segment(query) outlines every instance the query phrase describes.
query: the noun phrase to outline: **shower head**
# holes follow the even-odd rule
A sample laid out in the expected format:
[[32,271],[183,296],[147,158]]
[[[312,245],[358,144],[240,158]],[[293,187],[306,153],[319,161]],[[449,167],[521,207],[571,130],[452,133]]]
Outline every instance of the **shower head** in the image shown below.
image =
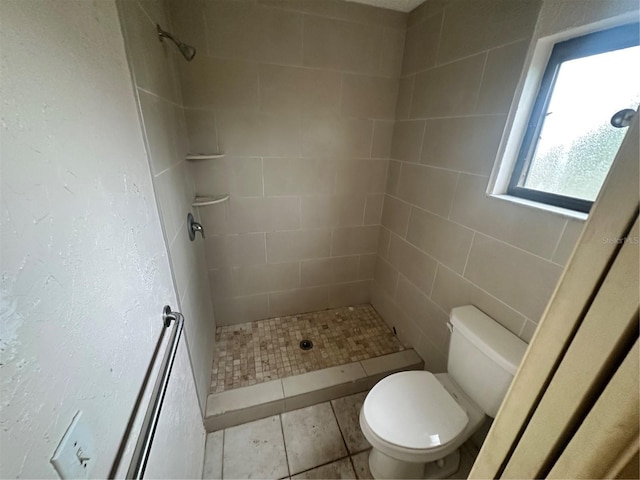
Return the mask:
[[156,26],[158,35],[161,42],[163,38],[168,38],[177,46],[181,53],[187,61],[191,61],[194,57],[196,53],[196,49],[193,47],[182,42],[177,39],[170,33],[162,29],[158,23]]

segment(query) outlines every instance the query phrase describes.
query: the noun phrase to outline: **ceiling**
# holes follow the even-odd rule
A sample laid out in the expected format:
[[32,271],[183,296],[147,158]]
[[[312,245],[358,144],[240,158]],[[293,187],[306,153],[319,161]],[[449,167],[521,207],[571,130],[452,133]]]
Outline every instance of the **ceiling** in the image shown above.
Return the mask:
[[409,12],[426,0],[346,0],[355,2],[388,9],[404,12]]

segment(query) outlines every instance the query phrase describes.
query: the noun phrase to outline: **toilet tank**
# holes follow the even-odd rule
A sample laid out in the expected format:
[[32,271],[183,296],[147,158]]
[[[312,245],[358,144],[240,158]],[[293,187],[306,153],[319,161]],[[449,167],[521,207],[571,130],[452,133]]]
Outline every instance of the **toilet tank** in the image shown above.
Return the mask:
[[493,418],[496,414],[527,348],[527,344],[474,306],[464,306],[452,308],[450,320],[453,328],[449,346],[448,373],[454,382],[488,415]]

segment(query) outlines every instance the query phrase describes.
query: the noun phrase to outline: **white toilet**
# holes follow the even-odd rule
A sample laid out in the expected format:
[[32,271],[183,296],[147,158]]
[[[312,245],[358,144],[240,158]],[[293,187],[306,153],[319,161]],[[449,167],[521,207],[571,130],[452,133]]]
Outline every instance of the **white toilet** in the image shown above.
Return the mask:
[[378,382],[369,392],[360,411],[360,425],[364,435],[373,447],[369,456],[369,467],[374,478],[396,479],[405,478],[446,478],[458,470],[460,457],[458,448],[480,427],[487,415],[494,418],[528,345],[472,305],[453,308],[451,314],[452,333],[449,346],[448,373],[434,375],[426,371],[409,371],[393,374]]

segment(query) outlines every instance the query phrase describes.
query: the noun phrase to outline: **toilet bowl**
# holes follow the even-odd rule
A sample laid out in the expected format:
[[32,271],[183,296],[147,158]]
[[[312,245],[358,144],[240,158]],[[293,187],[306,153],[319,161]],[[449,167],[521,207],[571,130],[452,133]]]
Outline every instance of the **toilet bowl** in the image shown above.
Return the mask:
[[482,424],[486,417],[495,415],[526,348],[526,344],[473,306],[453,308],[451,316],[452,332],[448,365],[448,373],[436,374],[426,371],[412,371],[396,373],[381,380],[369,392],[360,411],[360,425],[364,435],[373,447],[369,457],[369,467],[374,478],[445,478],[456,472],[459,466],[459,448]]

